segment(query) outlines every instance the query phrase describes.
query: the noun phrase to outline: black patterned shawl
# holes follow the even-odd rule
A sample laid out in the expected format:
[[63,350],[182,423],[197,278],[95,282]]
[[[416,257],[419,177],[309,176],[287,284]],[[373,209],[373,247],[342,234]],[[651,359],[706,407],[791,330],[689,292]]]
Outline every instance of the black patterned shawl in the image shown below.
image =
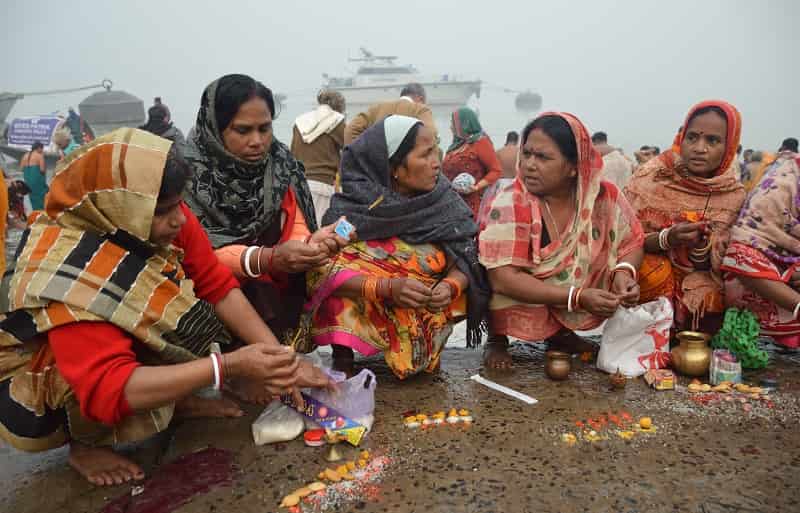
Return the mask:
[[293,189],[300,209],[311,232],[317,231],[316,220],[312,197],[306,183],[304,166],[294,158],[287,146],[274,138],[269,151],[263,159],[257,162],[248,162],[238,158],[225,149],[222,138],[222,131],[216,122],[214,105],[218,82],[214,81],[203,92],[196,124],[189,139],[185,157],[194,169],[194,174],[187,185],[185,199],[207,232],[212,244],[216,248],[235,243],[249,244],[255,242],[266,229],[276,222],[280,222],[280,206],[289,188]]

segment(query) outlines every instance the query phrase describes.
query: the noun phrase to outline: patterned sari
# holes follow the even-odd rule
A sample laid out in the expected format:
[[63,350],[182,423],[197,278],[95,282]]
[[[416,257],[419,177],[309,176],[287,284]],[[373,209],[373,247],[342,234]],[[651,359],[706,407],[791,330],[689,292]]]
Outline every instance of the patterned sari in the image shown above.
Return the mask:
[[[730,228],[739,212],[746,193],[737,177],[736,151],[739,143],[741,128],[741,118],[735,107],[723,101],[707,101],[694,106],[687,115],[686,120],[671,149],[652,159],[638,169],[624,191],[643,227],[646,234],[656,233],[681,221],[696,222],[704,219],[711,223],[711,271],[696,270],[689,258],[689,250],[684,247],[673,249],[667,254],[646,254],[640,270],[641,303],[645,303],[662,296],[669,298],[673,303],[676,319],[680,324],[690,321],[695,330],[706,313],[721,313],[724,309],[720,267],[728,242]],[[690,118],[695,111],[708,106],[717,106],[725,112],[727,120],[726,148],[721,164],[715,175],[710,178],[702,178],[690,175],[680,155],[680,146]]]
[[360,298],[351,299],[332,295],[337,288],[352,278],[361,275],[383,278],[412,278],[430,286],[446,271],[447,261],[445,253],[434,244],[408,244],[396,236],[387,240],[359,242],[346,247],[338,258],[328,266],[314,270],[308,275],[309,289],[312,296],[311,309],[319,307],[313,320],[313,341],[319,345],[335,344],[348,347],[366,355],[384,352],[387,364],[400,379],[424,371],[430,372],[438,368],[440,355],[452,330],[453,321],[466,314],[466,299],[464,294],[455,299],[443,312],[432,312],[426,309],[396,308],[386,301],[373,302]]
[[[612,270],[618,261],[643,245],[642,230],[626,200],[613,184],[602,181],[602,159],[592,145],[587,128],[572,114],[547,112],[541,115],[557,115],[566,120],[575,136],[578,156],[577,206],[570,230],[560,234],[550,234],[551,244],[542,246],[543,219],[540,199],[527,191],[519,174],[512,184],[501,190],[489,204],[487,214],[481,217],[481,232],[479,236],[480,261],[488,269],[511,265],[522,269],[542,281],[567,288],[571,286],[609,289]],[[563,307],[523,303],[495,292],[490,303],[491,325],[494,333],[531,341],[545,340],[565,328],[572,330],[587,330],[599,326],[604,320],[585,311],[569,312]]]
[[[180,264],[183,252],[173,246],[157,248],[148,241],[170,141],[137,129],[118,129],[69,154],[59,165],[46,201],[46,210],[35,218],[20,242],[15,262],[4,275],[0,289],[0,395],[0,437],[25,450],[44,450],[64,444],[69,437],[88,444],[104,444],[141,439],[165,428],[171,418],[173,405],[130,416],[112,429],[83,418],[73,392],[59,372],[46,338],[49,329],[83,321],[107,322],[119,327],[140,343],[137,349],[155,361],[171,363],[187,362],[207,353],[211,342],[228,343],[228,336],[210,304],[197,298]],[[26,426],[26,436],[20,436],[13,426]]]
[[744,287],[737,276],[776,281],[789,284],[793,274],[800,269],[800,199],[798,188],[800,184],[800,159],[787,161],[777,168],[770,169],[747,199],[739,217],[731,231],[731,242],[724,259],[721,269],[727,273],[725,279],[726,305],[752,311],[760,319],[762,334],[771,336],[779,343],[788,347],[800,347],[800,322],[793,317],[793,313],[780,307]]

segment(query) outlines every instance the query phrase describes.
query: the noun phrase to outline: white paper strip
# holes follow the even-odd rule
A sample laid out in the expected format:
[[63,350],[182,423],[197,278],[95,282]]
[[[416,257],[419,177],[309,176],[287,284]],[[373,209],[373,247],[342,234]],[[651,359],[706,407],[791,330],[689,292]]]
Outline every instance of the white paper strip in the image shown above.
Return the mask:
[[484,378],[477,374],[470,377],[472,380],[478,383],[522,401],[528,404],[534,404],[538,403],[538,400],[532,397],[492,381]]

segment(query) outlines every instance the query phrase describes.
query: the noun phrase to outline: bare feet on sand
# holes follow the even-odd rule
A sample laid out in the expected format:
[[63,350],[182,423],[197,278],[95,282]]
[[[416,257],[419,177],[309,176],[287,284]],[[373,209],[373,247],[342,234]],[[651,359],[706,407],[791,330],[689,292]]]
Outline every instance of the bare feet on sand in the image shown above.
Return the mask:
[[354,374],[354,354],[352,349],[344,346],[332,345],[333,357],[333,370],[345,373],[348,378],[352,377]]
[[513,361],[511,356],[508,351],[508,339],[504,336],[491,336],[485,346],[483,358],[484,367],[492,369],[505,370],[513,367]]
[[139,481],[145,477],[144,471],[138,465],[106,448],[93,448],[73,441],[70,446],[69,464],[89,482],[98,486],[104,486],[119,485],[132,480]]
[[211,399],[191,395],[176,403],[175,416],[181,418],[193,418],[208,417],[229,418],[242,417],[244,413],[236,402],[230,399],[224,397],[220,399]]
[[560,351],[570,354],[587,353],[585,352],[595,353],[598,349],[597,345],[592,344],[571,331],[563,330],[547,340],[548,346],[548,350]]

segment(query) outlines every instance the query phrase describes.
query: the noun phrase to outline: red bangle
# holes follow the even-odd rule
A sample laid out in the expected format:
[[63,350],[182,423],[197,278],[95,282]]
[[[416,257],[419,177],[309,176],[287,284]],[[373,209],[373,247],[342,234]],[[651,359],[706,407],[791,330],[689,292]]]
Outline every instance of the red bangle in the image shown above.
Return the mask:
[[576,310],[580,308],[582,308],[580,302],[581,293],[583,292],[583,288],[581,287],[582,288],[578,288],[576,294],[575,292],[575,297],[574,302],[575,302],[574,306],[574,310]]

